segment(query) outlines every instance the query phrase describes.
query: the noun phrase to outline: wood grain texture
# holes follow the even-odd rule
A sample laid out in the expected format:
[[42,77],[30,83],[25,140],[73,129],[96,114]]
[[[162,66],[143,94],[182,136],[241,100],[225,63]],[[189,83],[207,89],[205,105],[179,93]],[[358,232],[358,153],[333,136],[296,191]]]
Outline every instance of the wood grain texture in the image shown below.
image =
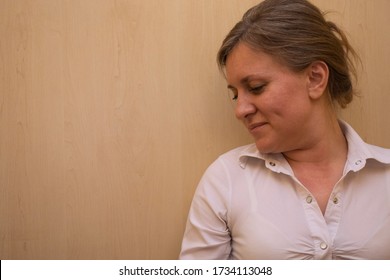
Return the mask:
[[[215,56],[223,37],[244,12],[259,1],[249,0],[163,0],[104,0],[76,1],[54,0],[1,0],[0,8],[0,259],[177,259],[189,206],[196,185],[206,167],[220,154],[234,147],[251,142],[250,138],[234,117],[223,77],[219,74],[215,61]],[[390,85],[385,67],[390,64],[388,19],[389,1],[315,0],[321,8],[336,10],[330,16],[345,27],[361,55],[365,66],[360,85],[362,96],[342,114],[369,142],[390,148],[390,120],[387,106],[390,102]]]

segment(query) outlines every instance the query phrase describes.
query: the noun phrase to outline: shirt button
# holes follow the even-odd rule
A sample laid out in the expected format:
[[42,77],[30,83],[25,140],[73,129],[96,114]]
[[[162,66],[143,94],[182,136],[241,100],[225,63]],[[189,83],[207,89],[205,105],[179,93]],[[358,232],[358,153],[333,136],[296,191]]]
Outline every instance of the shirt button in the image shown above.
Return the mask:
[[277,165],[273,162],[269,162],[270,165],[274,167],[275,166]]
[[309,195],[306,197],[306,201],[308,204],[312,203],[313,199],[311,195]]
[[336,204],[338,204],[339,201],[337,197],[334,197],[333,199],[333,203]]
[[320,247],[322,250],[326,250],[328,247],[328,245],[324,242],[322,242],[320,243]]
[[361,160],[357,160],[355,163],[355,165],[359,165],[363,162]]

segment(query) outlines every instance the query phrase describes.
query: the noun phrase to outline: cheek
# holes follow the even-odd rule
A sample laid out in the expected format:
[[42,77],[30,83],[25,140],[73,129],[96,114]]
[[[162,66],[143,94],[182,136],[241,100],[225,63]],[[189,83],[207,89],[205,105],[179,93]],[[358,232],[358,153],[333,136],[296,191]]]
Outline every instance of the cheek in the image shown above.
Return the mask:
[[288,118],[299,118],[299,115],[303,114],[309,108],[310,104],[310,100],[307,96],[303,88],[292,85],[278,88],[273,92],[273,96],[268,98],[269,100],[263,104],[264,110],[271,112],[276,115],[282,117],[287,118],[286,122],[287,121],[293,121]]

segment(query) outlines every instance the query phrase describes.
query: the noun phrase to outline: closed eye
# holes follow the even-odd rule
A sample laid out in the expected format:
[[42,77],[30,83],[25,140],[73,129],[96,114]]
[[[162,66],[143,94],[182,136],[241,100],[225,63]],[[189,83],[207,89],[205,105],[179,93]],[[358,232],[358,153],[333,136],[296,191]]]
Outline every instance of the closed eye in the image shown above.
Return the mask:
[[238,93],[236,89],[230,86],[228,86],[229,91],[229,95],[233,101],[237,100],[238,96]]
[[[251,93],[252,94],[257,95],[261,94],[264,90],[267,84],[265,83],[263,84],[257,85],[252,87],[248,85],[248,87],[247,91]],[[229,94],[232,100],[235,101],[238,99],[238,93],[237,89],[229,85],[228,87],[229,91]]]
[[258,94],[262,93],[264,91],[266,84],[263,84],[258,86],[252,87],[251,88],[250,86],[249,91],[252,93],[257,95]]

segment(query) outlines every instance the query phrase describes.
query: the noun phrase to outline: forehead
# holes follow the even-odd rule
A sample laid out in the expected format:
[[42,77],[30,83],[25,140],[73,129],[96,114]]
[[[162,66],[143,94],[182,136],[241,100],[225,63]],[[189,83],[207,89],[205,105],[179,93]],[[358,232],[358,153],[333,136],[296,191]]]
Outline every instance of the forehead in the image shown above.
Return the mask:
[[242,79],[248,76],[254,76],[252,75],[263,76],[265,78],[278,72],[289,72],[289,69],[285,66],[277,59],[275,57],[264,52],[253,48],[244,43],[238,43],[233,49],[226,59],[226,64],[225,68],[226,76],[227,80],[232,82],[237,79],[241,80]]

